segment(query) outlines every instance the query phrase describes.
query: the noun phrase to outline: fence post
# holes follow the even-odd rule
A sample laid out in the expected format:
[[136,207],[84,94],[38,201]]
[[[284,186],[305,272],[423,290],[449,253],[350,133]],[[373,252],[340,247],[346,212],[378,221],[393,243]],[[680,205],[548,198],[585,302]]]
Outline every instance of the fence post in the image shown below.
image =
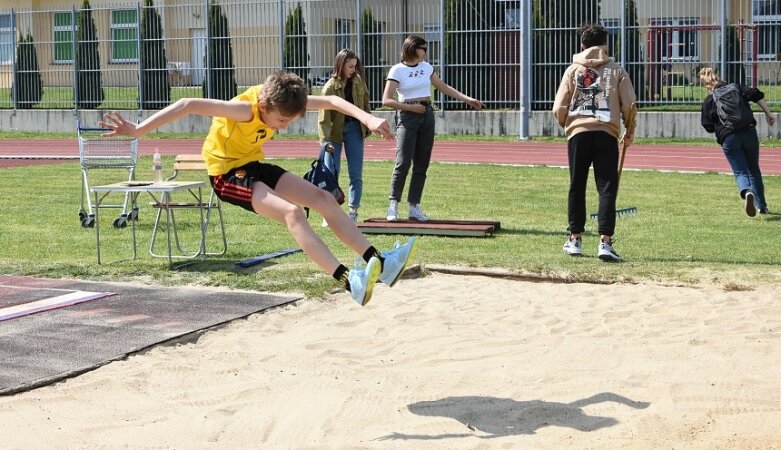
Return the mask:
[[366,59],[362,52],[362,47],[361,43],[362,39],[362,23],[361,4],[361,0],[356,0],[356,27],[357,45],[355,46],[355,50],[357,54],[364,62]]
[[725,79],[727,75],[726,59],[727,45],[727,29],[729,25],[728,21],[727,0],[721,0],[721,46],[720,59],[721,57],[720,66],[720,76]]
[[280,70],[284,70],[286,67],[285,54],[284,50],[285,42],[285,23],[284,4],[284,0],[279,0],[279,60]]
[[77,107],[80,94],[78,87],[78,78],[77,45],[77,18],[75,4],[72,8],[72,21],[71,25],[72,35],[72,51],[73,65],[72,63],[73,71],[74,97],[74,113],[79,109]]
[[532,77],[531,68],[532,60],[531,43],[532,11],[531,0],[522,0],[520,13],[521,17],[519,31],[520,53],[519,58],[520,88],[519,117],[520,121],[519,126],[519,140],[529,140],[529,117],[531,113],[531,95]]
[[[18,94],[18,87],[16,82],[19,62],[16,56],[12,56],[12,92],[11,90],[12,98],[12,115],[16,115]],[[14,55],[18,55],[18,48],[17,33],[13,33],[12,41],[13,43],[13,48],[12,50]],[[15,10],[11,9],[11,30],[17,30],[16,21],[16,17]]]
[[142,101],[146,98],[146,94],[144,88],[145,83],[142,82],[143,77],[144,63],[144,59],[141,53],[142,46],[141,41],[143,37],[141,31],[142,12],[140,2],[137,5],[137,21],[136,19],[137,37],[136,41],[138,60],[138,79],[139,93],[137,105],[137,116],[140,120],[142,109]]
[[[445,35],[445,0],[440,0],[440,18],[440,64],[442,76],[442,80],[446,83],[448,83],[446,75],[446,66],[447,66],[445,46],[446,46]],[[444,117],[444,101],[445,101],[443,92],[438,92],[440,112],[438,113],[439,117]]]

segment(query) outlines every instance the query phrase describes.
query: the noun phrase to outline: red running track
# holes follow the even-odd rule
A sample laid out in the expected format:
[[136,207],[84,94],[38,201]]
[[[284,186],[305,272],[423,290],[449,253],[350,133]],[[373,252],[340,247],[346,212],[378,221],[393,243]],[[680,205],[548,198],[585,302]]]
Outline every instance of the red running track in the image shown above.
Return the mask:
[[[506,142],[475,142],[439,141],[434,144],[433,160],[443,162],[508,164],[515,165],[543,165],[561,167],[567,167],[566,143]],[[717,172],[732,173],[719,145],[715,143],[711,146],[633,145],[627,150],[624,169],[644,169],[689,172]],[[77,140],[1,140],[0,167],[50,163],[56,158],[67,158],[78,160],[79,150]],[[268,142],[264,147],[267,158],[281,158],[316,157],[319,148],[316,141],[279,139]],[[201,139],[158,140],[142,139],[139,145],[139,155],[144,156],[151,155],[157,147],[163,155],[173,155],[183,153],[200,153]],[[365,158],[371,160],[394,160],[394,141],[371,140],[366,143]],[[760,152],[760,164],[764,175],[781,175],[781,148],[762,148]]]

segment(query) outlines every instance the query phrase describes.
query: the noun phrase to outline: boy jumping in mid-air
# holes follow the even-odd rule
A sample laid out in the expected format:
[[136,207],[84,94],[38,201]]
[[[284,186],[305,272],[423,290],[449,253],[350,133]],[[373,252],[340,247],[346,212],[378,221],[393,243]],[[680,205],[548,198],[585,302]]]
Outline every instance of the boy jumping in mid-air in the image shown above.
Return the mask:
[[[107,113],[99,125],[108,129],[104,136],[120,135],[139,137],[150,131],[191,114],[213,116],[211,127],[202,148],[212,186],[217,196],[223,200],[285,225],[297,243],[313,262],[334,277],[360,305],[366,305],[371,298],[374,285],[378,279],[391,287],[396,283],[407,266],[415,250],[415,238],[384,252],[379,252],[342,211],[332,195],[276,165],[264,163],[263,143],[271,139],[277,130],[287,128],[289,124],[303,116],[306,110],[332,109],[355,117],[369,129],[387,139],[391,138],[388,123],[335,96],[308,96],[306,84],[300,77],[290,73],[278,72],[268,77],[263,84],[252,87],[229,101],[197,98],[183,98],[154,114],[139,124],[130,123],[118,112]],[[301,207],[308,207],[318,212],[326,219],[337,238],[363,258],[366,266],[349,269],[338,261],[310,226]]]

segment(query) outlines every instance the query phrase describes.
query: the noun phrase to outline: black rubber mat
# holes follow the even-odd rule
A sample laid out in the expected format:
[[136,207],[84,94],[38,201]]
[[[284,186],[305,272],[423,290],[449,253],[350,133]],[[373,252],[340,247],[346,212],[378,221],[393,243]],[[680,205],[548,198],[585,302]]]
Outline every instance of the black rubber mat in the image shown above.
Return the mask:
[[[38,286],[43,290],[104,292],[114,294],[75,305],[32,314],[0,322],[0,394],[5,395],[32,389],[92,370],[100,366],[156,344],[177,338],[300,299],[295,296],[278,296],[259,293],[238,292],[213,288],[172,288],[113,283],[101,283],[0,276],[0,285],[17,286]],[[40,299],[41,295],[31,295],[30,299]]]

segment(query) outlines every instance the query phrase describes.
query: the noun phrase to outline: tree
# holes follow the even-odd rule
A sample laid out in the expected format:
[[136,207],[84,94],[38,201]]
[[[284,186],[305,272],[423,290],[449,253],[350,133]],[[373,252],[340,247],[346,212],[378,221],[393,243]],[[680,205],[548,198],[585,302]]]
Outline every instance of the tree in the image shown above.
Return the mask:
[[533,11],[533,30],[532,43],[534,67],[533,72],[533,80],[534,88],[532,105],[535,110],[549,110],[552,106],[554,96],[565,70],[572,62],[572,55],[580,51],[580,43],[577,31],[584,23],[591,23],[599,21],[600,11],[599,0],[570,0],[564,1],[534,0]]
[[370,100],[381,101],[384,88],[384,77],[381,58],[382,56],[382,38],[381,34],[380,23],[374,19],[371,9],[367,9],[363,12],[361,36],[362,59],[365,69],[367,79],[365,80],[369,89]]
[[76,91],[74,96],[77,109],[96,109],[101,105],[104,99],[104,90],[102,84],[101,69],[96,28],[93,20],[91,7],[88,0],[84,0],[81,9],[78,14],[77,22],[78,26],[77,33],[77,41],[75,58],[76,64]]
[[621,51],[624,56],[623,60],[625,68],[633,84],[638,99],[643,99],[647,98],[647,91],[645,71],[644,56],[642,50],[643,41],[638,22],[637,13],[637,6],[635,0],[626,0],[626,18],[627,24],[626,28],[627,32],[626,39],[627,50],[625,54]]
[[142,14],[141,27],[141,50],[140,61],[141,67],[140,74],[141,78],[140,103],[142,109],[161,109],[170,104],[170,97],[171,91],[167,71],[167,61],[163,36],[163,31],[160,17],[154,6],[153,0],[145,0]]
[[237,92],[237,87],[235,79],[235,68],[233,62],[232,44],[230,38],[227,18],[224,14],[220,5],[215,2],[209,6],[208,29],[209,40],[207,46],[207,54],[205,58],[206,76],[206,81],[203,85],[203,97],[228,100],[236,96]]
[[721,75],[725,81],[746,84],[746,77],[743,58],[741,52],[741,36],[751,32],[749,28],[744,28],[737,30],[738,26],[732,26],[728,24],[726,30],[726,47],[724,56],[726,61],[726,73]]
[[304,80],[308,79],[309,70],[308,65],[307,38],[304,20],[300,3],[297,3],[296,7],[286,16],[285,27],[284,54],[285,60],[283,65],[287,70],[296,74]]
[[32,35],[28,32],[27,36],[21,38],[17,46],[17,52],[16,56],[17,66],[17,70],[14,76],[14,84],[12,92],[16,92],[14,107],[18,109],[31,109],[41,101],[43,94],[43,84],[38,62],[36,49]]
[[[496,17],[494,0],[447,0],[445,6],[445,30],[469,30],[464,32],[448,33],[445,38],[445,51],[447,66],[447,71],[443,80],[468,96],[491,102],[491,83],[486,82],[491,76],[495,52],[504,50],[495,48],[493,38]],[[447,102],[444,109],[469,109],[470,107],[463,102]]]

